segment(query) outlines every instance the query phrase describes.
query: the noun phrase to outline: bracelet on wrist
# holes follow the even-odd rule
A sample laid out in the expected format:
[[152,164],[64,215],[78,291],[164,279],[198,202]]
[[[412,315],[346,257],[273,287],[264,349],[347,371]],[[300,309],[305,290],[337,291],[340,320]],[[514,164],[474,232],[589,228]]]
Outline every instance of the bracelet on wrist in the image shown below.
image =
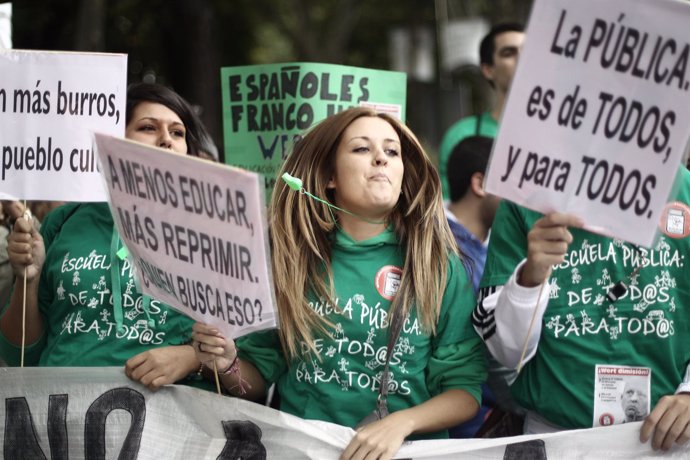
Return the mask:
[[221,372],[220,370],[218,373],[220,375],[230,375],[237,374],[238,379],[238,383],[230,387],[226,387],[229,392],[233,394],[233,390],[238,389],[237,394],[241,396],[247,394],[247,389],[251,389],[252,387],[250,383],[242,378],[241,370],[240,365],[240,360],[238,354],[236,356],[228,368]]
[[204,363],[202,362],[201,361],[199,367],[194,373],[191,377],[196,380],[201,380],[203,379],[203,375]]
[[240,371],[239,363],[240,363],[239,357],[237,354],[234,359],[228,367],[224,370],[219,372],[220,375],[230,375],[236,373]]

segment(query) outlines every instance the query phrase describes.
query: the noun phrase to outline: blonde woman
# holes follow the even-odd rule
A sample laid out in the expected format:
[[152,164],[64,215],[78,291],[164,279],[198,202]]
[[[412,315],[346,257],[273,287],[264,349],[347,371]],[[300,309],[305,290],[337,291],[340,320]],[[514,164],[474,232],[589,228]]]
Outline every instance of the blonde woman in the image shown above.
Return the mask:
[[[471,418],[480,406],[480,386],[486,375],[481,342],[469,323],[474,301],[471,283],[454,249],[455,245],[444,216],[438,175],[413,133],[395,119],[366,108],[353,108],[328,118],[311,129],[294,147],[282,170],[303,181],[303,189],[321,200],[294,190],[282,181],[275,186],[270,208],[273,272],[281,329],[249,335],[234,342],[207,325],[196,323],[193,335],[198,358],[210,368],[215,361],[228,392],[250,399],[261,397],[270,383],[277,383],[283,411],[308,419],[318,419],[354,427],[376,408],[381,378],[389,351],[388,416],[359,429],[342,458],[391,458],[406,438],[447,438],[446,429]],[[386,351],[392,316],[403,318],[400,335],[391,350]]]

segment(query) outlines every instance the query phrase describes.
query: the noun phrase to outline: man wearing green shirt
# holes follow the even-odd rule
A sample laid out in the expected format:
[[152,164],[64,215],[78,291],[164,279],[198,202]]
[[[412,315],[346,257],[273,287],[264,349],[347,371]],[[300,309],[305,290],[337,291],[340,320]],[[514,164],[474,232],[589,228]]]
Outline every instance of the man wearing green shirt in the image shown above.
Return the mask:
[[[667,450],[674,445],[685,445],[690,438],[690,350],[688,346],[690,296],[685,261],[690,253],[690,227],[678,228],[678,216],[684,220],[690,211],[690,171],[679,168],[678,190],[667,203],[659,223],[660,238],[652,248],[643,248],[583,230],[581,219],[568,214],[554,213],[545,216],[504,200],[496,215],[473,323],[493,356],[506,367],[519,370],[511,389],[516,402],[527,410],[525,434],[604,426],[645,418],[640,428],[640,442],[651,440],[652,448]],[[614,390],[621,387],[626,394],[633,386],[640,389],[627,396],[617,395]]]
[[451,126],[446,132],[441,142],[439,164],[444,199],[449,199],[449,185],[447,175],[447,163],[454,147],[463,139],[470,136],[477,136],[496,137],[498,129],[498,123],[517,64],[518,57],[524,40],[523,28],[520,24],[512,23],[502,23],[494,26],[482,40],[480,46],[480,68],[483,75],[495,91],[495,103],[492,110],[481,114],[467,117],[460,120]]

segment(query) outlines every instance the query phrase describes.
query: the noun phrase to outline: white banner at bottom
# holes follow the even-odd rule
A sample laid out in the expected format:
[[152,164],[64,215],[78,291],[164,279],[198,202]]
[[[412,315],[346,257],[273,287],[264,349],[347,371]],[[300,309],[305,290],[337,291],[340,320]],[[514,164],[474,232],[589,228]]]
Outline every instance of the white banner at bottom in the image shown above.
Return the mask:
[[[329,423],[305,420],[253,403],[183,386],[169,386],[154,392],[127,379],[121,368],[0,368],[0,395],[4,400],[0,423],[4,428],[1,447],[5,459],[45,458],[194,459],[337,459],[354,433],[351,429]],[[676,447],[667,453],[653,452],[649,443],[641,444],[638,439],[640,422],[609,427],[511,438],[421,441],[405,443],[395,458],[435,459],[462,459],[549,460],[579,458],[631,459],[641,458],[687,459],[690,455],[690,446]]]

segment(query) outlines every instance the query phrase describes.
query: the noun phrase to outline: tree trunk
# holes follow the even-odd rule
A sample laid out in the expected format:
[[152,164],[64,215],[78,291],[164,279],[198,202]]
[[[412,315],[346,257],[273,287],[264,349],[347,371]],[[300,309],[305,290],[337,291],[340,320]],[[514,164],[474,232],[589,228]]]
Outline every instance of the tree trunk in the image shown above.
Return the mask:
[[175,23],[175,29],[169,31],[171,38],[171,47],[176,51],[170,55],[170,59],[176,61],[170,68],[175,69],[170,76],[176,90],[198,109],[202,120],[218,147],[221,163],[223,159],[222,118],[220,78],[220,42],[216,34],[215,25],[218,19],[214,13],[214,8],[209,0],[174,0],[173,5],[182,21]]
[[104,33],[105,27],[106,5],[106,0],[83,0],[80,2],[76,27],[75,42],[74,48],[78,51],[94,51],[101,52],[106,50]]

